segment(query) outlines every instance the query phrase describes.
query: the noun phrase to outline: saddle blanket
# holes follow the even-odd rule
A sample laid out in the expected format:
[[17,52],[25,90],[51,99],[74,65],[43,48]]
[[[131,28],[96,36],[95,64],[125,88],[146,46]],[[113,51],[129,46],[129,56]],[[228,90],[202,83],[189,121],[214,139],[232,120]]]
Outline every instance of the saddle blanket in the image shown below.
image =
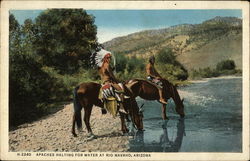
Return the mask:
[[115,117],[117,113],[117,99],[116,99],[114,90],[111,84],[107,84],[103,85],[100,89],[99,94],[99,99],[103,100],[104,106],[105,109],[111,114],[112,114],[113,117]]
[[160,88],[163,88],[163,86],[162,82],[158,79],[152,78],[154,79],[148,79],[148,80]]

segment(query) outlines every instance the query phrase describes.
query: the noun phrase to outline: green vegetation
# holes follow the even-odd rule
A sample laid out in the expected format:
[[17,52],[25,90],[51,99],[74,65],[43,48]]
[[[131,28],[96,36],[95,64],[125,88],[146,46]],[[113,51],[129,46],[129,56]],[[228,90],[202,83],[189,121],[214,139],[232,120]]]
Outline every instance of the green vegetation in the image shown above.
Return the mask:
[[162,76],[163,77],[173,82],[177,80],[186,80],[188,77],[188,73],[186,69],[176,60],[176,54],[169,48],[167,48],[160,51],[160,52],[156,54],[156,58],[157,66],[156,66]]
[[[176,60],[175,53],[169,48],[165,48],[167,49],[162,50],[158,53],[156,53],[156,67],[160,74],[165,78],[173,82],[180,80],[182,81],[187,79],[188,77],[188,73],[186,69]],[[141,78],[145,79],[146,77],[146,71],[145,67],[149,60],[140,58],[133,57],[129,58],[119,53],[115,55],[117,59],[116,70],[117,74],[116,72],[117,77],[121,80],[128,80],[134,78]]]
[[125,56],[120,54],[116,54],[117,61],[116,68],[116,75],[119,80],[122,81],[128,80],[134,78],[144,78],[146,77],[145,70],[145,63],[143,59],[139,59],[135,57],[130,58],[126,57]]
[[235,65],[234,61],[232,60],[225,60],[220,62],[219,62],[216,67],[217,70],[219,71],[230,70],[234,70],[236,66]]
[[211,69],[210,67],[204,68],[200,68],[197,70],[192,70],[190,75],[192,80],[193,79],[208,78],[221,76],[228,75],[241,75],[242,71],[240,70],[234,69],[236,68],[235,64],[233,60],[226,60],[222,61],[217,64],[215,69]]
[[[38,118],[56,108],[60,102],[65,102],[71,100],[73,87],[82,82],[91,81],[100,82],[100,78],[96,69],[91,68],[89,58],[91,52],[98,44],[96,36],[97,29],[94,23],[94,17],[87,14],[83,9],[48,9],[40,14],[34,21],[27,19],[21,26],[12,14],[9,18],[9,54],[10,58],[9,99],[9,114],[10,126],[15,126],[28,121],[32,121]],[[146,78],[145,66],[148,62],[147,58],[151,53],[155,53],[156,59],[156,68],[163,77],[175,83],[185,80],[189,77],[188,72],[180,62],[176,59],[178,54],[190,45],[200,41],[205,42],[215,38],[213,35],[210,39],[210,34],[217,33],[220,35],[228,33],[225,31],[239,30],[237,27],[233,28],[228,28],[223,25],[223,31],[218,24],[215,28],[212,21],[200,26],[186,25],[182,25],[156,31],[146,31],[135,34],[136,36],[131,39],[121,38],[116,39],[115,43],[110,42],[106,44],[107,49],[114,53],[116,58],[115,75],[121,81],[128,80],[134,78]],[[233,61],[225,61],[217,64],[216,69],[207,68],[191,71],[191,78],[219,76],[225,74],[240,73],[240,71],[235,69],[235,65]],[[189,39],[171,41],[180,34],[189,34]],[[135,57],[134,52],[137,52],[136,56],[141,55],[141,57]],[[192,34],[193,29],[198,29]],[[131,54],[129,58],[126,54]],[[179,45],[171,44],[173,42]]]
[[96,77],[91,72],[89,61],[90,51],[96,48],[97,43],[96,38],[96,27],[94,24],[94,18],[81,9],[50,9],[41,13],[34,22],[28,18],[23,25],[19,25],[14,16],[10,15],[9,20],[10,24],[9,28],[10,32],[9,37],[10,73],[10,77],[9,81],[10,85],[9,102],[9,109],[10,125],[17,125],[27,121],[31,121],[47,112],[50,106],[55,103],[69,100],[73,87],[84,81],[91,80]]

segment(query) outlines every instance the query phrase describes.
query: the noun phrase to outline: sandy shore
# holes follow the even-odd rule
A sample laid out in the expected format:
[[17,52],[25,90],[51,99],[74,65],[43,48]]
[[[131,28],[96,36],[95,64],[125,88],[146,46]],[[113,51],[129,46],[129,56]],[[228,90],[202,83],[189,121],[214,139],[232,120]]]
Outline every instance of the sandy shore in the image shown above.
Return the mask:
[[9,151],[29,151],[33,152],[42,151],[52,151],[54,152],[59,151],[82,152],[89,151],[116,152],[123,152],[128,150],[128,144],[129,136],[123,136],[120,130],[120,121],[119,117],[113,118],[110,114],[102,115],[101,111],[98,107],[94,107],[92,112],[91,121],[91,125],[93,132],[97,137],[96,139],[90,140],[87,139],[87,134],[84,122],[83,125],[83,132],[79,134],[78,132],[78,137],[73,137],[71,133],[72,121],[73,104],[64,106],[64,108],[56,113],[51,115],[44,119],[31,123],[22,125],[15,130],[9,132]]

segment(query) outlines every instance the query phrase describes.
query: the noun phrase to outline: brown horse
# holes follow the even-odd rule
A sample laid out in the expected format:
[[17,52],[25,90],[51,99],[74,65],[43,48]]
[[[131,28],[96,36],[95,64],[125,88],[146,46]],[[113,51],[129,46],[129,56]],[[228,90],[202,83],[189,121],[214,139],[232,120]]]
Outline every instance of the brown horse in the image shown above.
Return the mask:
[[[89,136],[93,137],[94,136],[92,132],[92,130],[90,126],[90,118],[93,105],[100,107],[103,109],[104,104],[103,103],[99,98],[99,93],[101,86],[102,85],[97,83],[91,82],[87,82],[89,83],[83,83],[76,87],[73,93],[74,99],[74,108],[73,119],[72,132],[73,136],[77,136],[75,132],[75,124],[77,124],[78,131],[79,130],[81,130],[82,126],[81,110],[84,108],[84,120]],[[124,100],[123,105],[124,109],[130,116],[132,120],[132,121],[138,130],[142,130],[143,128],[143,124],[142,120],[143,116],[139,109],[139,108],[136,101],[134,97],[128,97],[130,98]],[[123,133],[127,133],[129,131],[128,130],[125,124],[125,118],[128,118],[128,115],[124,113],[120,112],[119,111],[121,122],[121,129]],[[126,87],[125,89],[125,93],[129,93],[128,89]]]
[[[159,93],[157,87],[152,83],[146,80],[136,79],[132,79],[126,83],[126,86],[131,90],[135,97],[139,96],[140,97],[143,99],[148,100],[159,100]],[[164,79],[161,80],[164,86],[163,89],[164,95],[166,99],[167,100],[171,98],[172,98],[175,103],[176,107],[175,106],[176,111],[182,118],[185,116],[184,111],[183,99],[181,100],[178,92],[176,88],[173,84],[168,81]],[[164,104],[162,104],[162,116],[163,120],[169,119],[168,118],[166,115],[166,105]]]

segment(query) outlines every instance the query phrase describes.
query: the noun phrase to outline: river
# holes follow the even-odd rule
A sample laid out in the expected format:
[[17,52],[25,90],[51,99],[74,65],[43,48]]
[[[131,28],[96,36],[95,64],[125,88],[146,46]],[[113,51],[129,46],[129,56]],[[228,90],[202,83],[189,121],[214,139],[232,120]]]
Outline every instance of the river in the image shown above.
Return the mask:
[[145,131],[136,133],[130,140],[129,144],[130,148],[129,151],[134,152],[242,152],[242,78],[238,77],[233,78],[208,79],[208,81],[200,82],[189,85],[189,86],[180,88],[180,94],[184,99],[185,112],[186,116],[185,119],[180,119],[174,110],[174,105],[172,99],[167,106],[167,115],[170,119],[167,121],[163,121],[161,117],[161,105],[155,101],[146,101],[138,98],[138,104],[144,103],[144,127]]

